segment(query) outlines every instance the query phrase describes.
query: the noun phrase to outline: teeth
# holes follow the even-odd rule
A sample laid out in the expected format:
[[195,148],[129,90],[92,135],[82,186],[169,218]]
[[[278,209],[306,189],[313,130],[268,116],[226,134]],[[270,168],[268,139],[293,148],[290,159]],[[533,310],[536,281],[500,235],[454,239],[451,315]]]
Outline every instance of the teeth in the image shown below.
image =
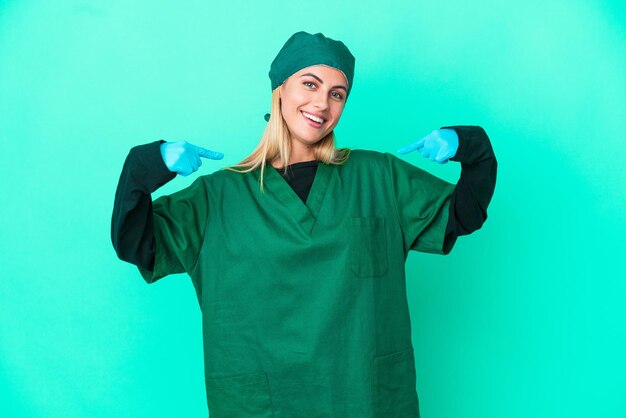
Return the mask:
[[303,111],[303,115],[308,118],[319,123],[322,123],[324,120],[320,118],[314,116]]

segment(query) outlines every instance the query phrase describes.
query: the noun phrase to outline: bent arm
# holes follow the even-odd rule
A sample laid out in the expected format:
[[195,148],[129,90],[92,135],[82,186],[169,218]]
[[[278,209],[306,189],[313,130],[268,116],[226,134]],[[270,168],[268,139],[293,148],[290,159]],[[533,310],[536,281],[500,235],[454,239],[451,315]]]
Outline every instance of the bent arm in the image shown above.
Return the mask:
[[489,139],[484,129],[479,126],[451,126],[444,128],[454,129],[459,138],[459,146],[455,155],[450,160],[460,162],[462,168],[460,178],[456,185],[451,198],[448,221],[445,234],[443,253],[448,254],[459,236],[468,235],[481,228],[487,218],[487,209],[494,193],[497,174],[497,161]]
[[130,151],[125,161],[116,191],[111,226],[111,237],[114,248],[119,258],[147,270],[153,271],[155,258],[155,244],[151,193],[152,193],[175,177],[177,173],[169,171],[162,159],[160,151],[160,144],[166,141],[161,140],[133,147]]

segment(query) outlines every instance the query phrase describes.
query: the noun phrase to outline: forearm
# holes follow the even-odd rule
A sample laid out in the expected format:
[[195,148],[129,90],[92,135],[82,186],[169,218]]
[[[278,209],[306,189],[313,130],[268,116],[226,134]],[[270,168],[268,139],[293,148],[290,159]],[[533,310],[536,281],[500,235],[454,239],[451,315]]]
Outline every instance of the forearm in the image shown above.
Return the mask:
[[116,252],[120,259],[149,270],[153,270],[155,250],[151,193],[175,177],[176,173],[169,171],[163,162],[160,152],[160,145],[162,140],[134,147],[130,150],[123,167],[117,187],[111,225],[111,239]]
[[494,193],[497,173],[497,161],[489,139],[485,131],[480,126],[452,126],[447,128],[454,129],[459,138],[459,146],[455,156],[449,159],[461,163],[461,174],[452,196],[450,205],[448,222],[445,235],[444,253],[449,252],[458,236],[467,235],[481,228],[487,218],[487,209]]

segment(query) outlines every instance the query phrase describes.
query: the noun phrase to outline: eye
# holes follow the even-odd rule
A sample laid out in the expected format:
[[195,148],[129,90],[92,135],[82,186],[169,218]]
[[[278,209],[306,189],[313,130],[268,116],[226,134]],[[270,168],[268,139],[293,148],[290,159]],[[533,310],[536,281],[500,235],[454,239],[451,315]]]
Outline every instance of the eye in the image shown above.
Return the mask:
[[[331,94],[335,95],[333,96],[339,100],[341,100],[343,99],[343,95],[335,91]],[[317,85],[313,82],[309,81],[305,81],[304,80],[303,85],[309,86],[308,85],[316,86]]]

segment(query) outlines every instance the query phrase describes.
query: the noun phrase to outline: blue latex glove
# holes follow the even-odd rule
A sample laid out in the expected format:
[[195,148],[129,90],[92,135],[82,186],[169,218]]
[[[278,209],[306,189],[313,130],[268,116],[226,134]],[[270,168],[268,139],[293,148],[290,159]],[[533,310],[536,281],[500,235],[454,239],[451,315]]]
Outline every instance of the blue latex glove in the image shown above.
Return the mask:
[[424,157],[428,158],[432,161],[441,164],[447,163],[449,158],[453,158],[456,153],[458,148],[458,136],[454,129],[438,129],[433,131],[428,135],[415,142],[400,149],[396,152],[404,154],[411,152],[417,149]]
[[223,159],[223,153],[216,152],[200,147],[194,145],[185,141],[179,141],[177,142],[165,142],[160,145],[160,149],[163,160],[167,168],[171,171],[186,176],[198,170],[202,163],[200,157],[216,160]]

